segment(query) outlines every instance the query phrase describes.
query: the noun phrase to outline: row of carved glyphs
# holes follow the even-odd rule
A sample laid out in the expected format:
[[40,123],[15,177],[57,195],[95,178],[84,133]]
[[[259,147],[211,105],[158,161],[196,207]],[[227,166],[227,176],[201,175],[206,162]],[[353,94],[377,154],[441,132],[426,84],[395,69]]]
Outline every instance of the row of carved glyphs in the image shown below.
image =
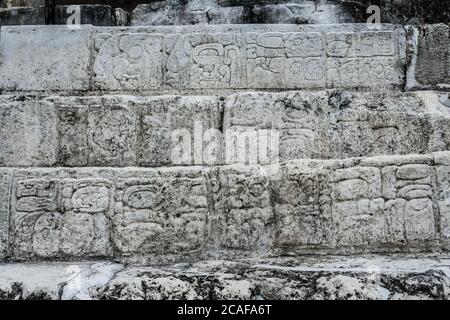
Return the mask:
[[390,31],[332,32],[324,34],[317,32],[297,32],[287,33],[267,32],[263,33],[249,32],[243,36],[238,33],[218,33],[214,34],[198,33],[177,35],[173,34],[167,35],[140,33],[100,34],[95,37],[96,58],[94,66],[95,82],[100,88],[116,90],[157,89],[168,85],[175,88],[207,88],[211,89],[230,88],[285,88],[349,86],[395,83],[395,33]]
[[[117,178],[114,183],[107,179],[28,179],[15,181],[11,202],[12,218],[12,253],[17,258],[76,256],[108,256],[112,253],[110,238],[121,254],[178,254],[195,252],[203,248],[207,239],[212,239],[222,248],[245,250],[267,250],[274,246],[300,248],[312,245],[341,248],[358,246],[367,248],[424,245],[439,238],[435,223],[436,206],[441,205],[442,230],[448,233],[448,195],[441,194],[438,203],[433,196],[434,168],[427,164],[398,164],[381,167],[374,166],[339,169],[312,169],[284,167],[281,180],[272,180],[263,169],[255,167],[225,167],[208,170],[206,181],[200,173],[188,175],[156,176],[152,178]],[[448,185],[448,174],[438,178],[442,186]],[[209,208],[206,194],[211,196]],[[211,238],[209,228],[215,236]]]
[[203,181],[196,177],[171,179],[166,177],[147,179],[118,179],[116,186],[110,180],[96,179],[77,180],[43,179],[18,180],[14,185],[12,204],[13,217],[12,226],[13,232],[12,251],[15,258],[51,258],[63,256],[107,256],[111,254],[111,245],[109,241],[111,237],[121,253],[173,253],[191,251],[199,248],[204,241],[207,210],[207,205]]

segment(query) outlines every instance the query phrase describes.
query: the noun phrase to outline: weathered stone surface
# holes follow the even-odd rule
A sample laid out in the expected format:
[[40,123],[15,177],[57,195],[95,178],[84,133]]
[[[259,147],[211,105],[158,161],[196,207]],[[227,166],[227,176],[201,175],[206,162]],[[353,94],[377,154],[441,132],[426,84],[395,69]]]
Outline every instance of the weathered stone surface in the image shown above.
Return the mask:
[[271,207],[271,197],[269,177],[262,168],[242,166],[218,168],[211,170],[208,175],[208,189],[212,199],[213,215],[211,219],[212,234],[216,236],[212,237],[215,246],[214,250],[229,249],[250,251],[254,253],[266,251],[272,247],[274,235],[274,222],[276,218]]
[[[7,91],[40,90],[64,90],[148,91],[152,92],[190,90],[203,92],[232,89],[361,88],[395,89],[403,86],[405,62],[405,34],[403,28],[387,25],[376,31],[370,30],[363,24],[343,25],[312,25],[306,26],[286,25],[268,26],[260,25],[157,27],[135,28],[121,28],[95,27],[91,38],[91,28],[85,26],[77,30],[69,30],[66,26],[2,27],[0,54],[2,58],[0,88]],[[33,58],[28,55],[31,49],[34,53]],[[90,65],[90,54],[94,62]],[[20,50],[24,45],[29,49]],[[88,82],[92,76],[92,85]]]
[[0,164],[10,166],[51,166],[56,164],[56,155],[55,143],[57,140],[57,127],[55,109],[51,104],[41,100],[28,99],[23,97],[17,97],[10,99],[4,99],[1,104],[0,109]]
[[180,25],[203,24],[235,24],[258,23],[288,24],[349,23],[356,22],[343,6],[337,4],[312,1],[252,1],[241,1],[201,0],[193,0],[184,4],[179,1],[161,1],[148,4],[144,4],[138,5],[132,14],[132,19],[131,24],[136,26],[147,25]]
[[365,25],[303,26],[253,26],[239,25],[237,26],[213,26],[205,27],[197,26],[164,28],[159,27],[136,29],[120,29],[96,28],[94,36],[95,55],[93,87],[103,90],[135,90],[190,89],[194,90],[231,89],[280,89],[340,87],[345,88],[395,88],[403,85],[404,50],[405,38],[403,29],[385,25],[381,31],[370,31]]
[[13,233],[10,238],[11,248],[11,258],[18,260],[43,259],[47,260],[62,259],[79,259],[85,257],[113,257],[113,246],[118,256],[131,261],[148,261],[157,262],[157,258],[163,261],[190,259],[202,249],[207,237],[207,221],[208,211],[205,185],[201,169],[194,168],[148,170],[140,169],[109,170],[105,169],[57,169],[15,170],[13,176],[11,197],[8,202],[9,189],[2,189],[6,207],[10,202],[11,228]]
[[9,205],[10,191],[10,176],[11,174],[9,169],[0,169],[0,262],[7,254],[8,245],[9,223],[9,211],[10,203]]
[[203,177],[201,168],[182,169],[140,170],[125,170],[118,173],[114,196],[113,241],[121,256],[128,261],[146,263],[188,260],[198,257],[204,247],[209,236],[209,226],[206,184]]
[[437,24],[433,25],[426,25],[414,27],[409,27],[408,37],[409,49],[411,55],[410,59],[407,83],[407,89],[413,90],[418,89],[450,90],[450,29],[448,25],[444,24]]
[[[447,109],[439,103],[437,94],[428,93],[407,95],[363,94],[338,90],[325,92],[258,93],[244,93],[233,95],[226,100],[223,130],[230,132],[245,133],[263,130],[274,130],[279,133],[279,161],[314,158],[326,159],[369,156],[435,152],[449,149],[447,133],[450,124]],[[270,156],[266,158],[258,158],[258,163],[272,162],[277,159]],[[231,147],[230,153],[238,151],[241,155],[249,150],[237,150],[239,146]]]
[[124,269],[123,265],[106,262],[92,262],[66,263],[62,262],[56,263],[49,263],[42,264],[3,264],[0,268],[0,300],[92,300],[90,291],[107,284],[114,276],[118,272]]
[[[222,124],[223,103],[220,97],[186,97],[174,96],[152,97],[108,96],[84,97],[54,97],[42,98],[23,96],[4,96],[0,101],[0,165],[7,166],[127,166],[131,165],[156,167],[182,164],[173,160],[179,159],[172,155],[176,142],[172,136],[176,129],[188,135],[189,143],[193,142],[197,130],[200,130],[200,135],[210,129],[220,129]],[[190,158],[184,161],[185,165],[194,164],[193,147],[189,147]],[[203,164],[201,155],[197,164]],[[200,146],[202,150],[202,140],[200,136]]]
[[11,256],[18,260],[71,258],[78,259],[85,257],[104,257],[111,256],[112,250],[110,241],[111,229],[110,217],[112,213],[111,199],[113,190],[113,183],[107,179],[107,172],[94,174],[88,170],[84,172],[82,170],[68,171],[39,169],[35,171],[20,170],[14,172],[11,195],[10,222],[12,233],[10,238]]
[[279,243],[288,250],[292,247],[307,247],[313,245],[324,247],[338,247],[340,251],[348,247],[352,249],[366,247],[372,250],[389,250],[393,246],[407,250],[433,245],[439,237],[434,217],[440,214],[435,208],[434,183],[435,173],[428,158],[424,157],[421,164],[411,164],[407,157],[396,159],[395,165],[386,166],[378,161],[371,161],[371,163],[331,162],[322,167],[310,169],[307,162],[293,162],[284,169],[275,206],[280,235]]
[[[112,95],[108,96],[65,97],[59,96],[42,97],[15,95],[3,95],[0,99],[0,166],[65,166],[117,166],[137,166],[154,167],[180,165],[255,164],[265,164],[305,158],[325,159],[389,155],[423,154],[450,149],[450,110],[439,102],[439,95],[431,92],[396,94],[361,93],[329,90],[331,91],[272,93],[242,93],[229,96],[168,96],[148,97]],[[272,134],[273,144],[265,143],[263,129]],[[254,133],[258,133],[256,141],[246,144],[246,138],[252,139]],[[186,143],[179,144],[177,138],[185,136]]]
[[380,18],[382,23],[410,24],[447,23],[450,19],[450,11],[447,0],[317,0],[313,1],[301,0],[168,0],[165,1],[147,1],[148,4],[138,5],[133,12],[133,25],[147,25],[162,24],[167,25],[190,24],[257,23],[289,23],[299,24],[365,22],[373,15],[373,11],[367,11],[372,4],[380,7]]
[[91,27],[83,26],[75,30],[68,29],[67,26],[23,26],[19,27],[2,27],[0,41],[0,89],[12,91],[43,90],[89,90],[90,39]]
[[257,299],[308,299],[330,300],[341,299],[367,299],[388,300],[411,299],[429,299],[440,300],[449,298],[450,291],[448,275],[450,267],[449,257],[445,256],[438,257],[416,256],[390,257],[373,256],[319,258],[310,257],[237,261],[202,261],[189,266],[183,264],[157,268],[145,267],[123,267],[123,265],[104,262],[96,263],[5,264],[0,266],[0,299],[51,299],[55,300],[86,299],[131,299],[135,300],[236,299],[252,300]]
[[3,217],[10,217],[10,258],[18,260],[81,259],[85,257],[114,257],[128,262],[150,264],[178,261],[195,261],[202,257],[247,257],[294,253],[316,253],[430,252],[449,249],[448,176],[449,152],[432,155],[419,155],[348,159],[344,160],[297,160],[281,165],[276,173],[267,167],[235,165],[212,168],[186,167],[151,169],[128,168],[124,169],[85,168],[55,169],[12,169],[10,174],[5,173],[1,196],[4,200]]
[[[97,26],[111,26],[127,24],[127,16],[119,16],[120,19],[118,24],[116,24],[116,13],[114,9],[109,6],[97,5],[82,5],[78,6],[56,6],[56,24],[64,25],[67,24],[72,25],[76,22],[70,17],[74,17],[74,12],[79,12],[80,21],[77,22],[80,24],[89,24]],[[45,8],[41,6],[42,7],[24,7],[4,9],[0,9],[0,26],[25,25],[45,25]]]

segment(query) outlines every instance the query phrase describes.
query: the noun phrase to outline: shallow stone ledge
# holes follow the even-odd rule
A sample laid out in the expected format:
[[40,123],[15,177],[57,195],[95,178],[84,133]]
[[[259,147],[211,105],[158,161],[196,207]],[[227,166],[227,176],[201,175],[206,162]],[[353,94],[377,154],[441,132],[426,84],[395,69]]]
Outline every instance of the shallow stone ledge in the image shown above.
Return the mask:
[[195,261],[203,257],[252,257],[298,253],[332,254],[412,252],[432,252],[449,249],[450,223],[449,166],[441,164],[449,162],[450,154],[438,153],[435,162],[434,155],[420,156],[415,155],[368,159],[359,158],[343,160],[297,160],[278,166],[265,167],[237,165],[211,168],[193,167],[181,167],[150,169],[136,168],[113,169],[109,168],[69,168],[3,169],[0,188],[1,194],[0,221],[3,251],[7,242],[9,246],[7,257],[13,260],[79,260],[85,258],[114,257],[125,262],[148,264]]
[[0,299],[45,299],[62,300],[79,299],[138,300],[233,299],[305,299],[309,300],[364,299],[390,300],[407,299],[448,299],[450,291],[448,278],[450,263],[448,256],[417,256],[360,256],[340,257],[330,256],[326,258],[302,257],[263,259],[241,261],[237,260],[231,261],[211,260],[198,262],[188,267],[184,264],[161,267],[135,267],[107,262],[72,262],[17,264],[0,264]]
[[[45,25],[45,10],[44,6],[36,6],[34,7],[16,7],[4,9],[0,8],[0,26],[25,25]],[[97,26],[110,26],[121,25],[122,21],[123,20],[117,21],[115,10],[111,6],[105,5],[78,5],[76,7],[80,14],[80,24],[91,24]],[[76,23],[69,17],[73,16],[75,6],[71,8],[70,6],[62,6],[58,5],[56,8],[56,24],[61,25],[65,25],[69,23]],[[126,19],[124,23],[128,23]]]
[[1,42],[0,89],[6,91],[66,91],[83,90],[161,92],[166,91],[193,90],[201,92],[246,89],[309,89],[313,88],[398,89],[404,87],[406,57],[405,52],[405,32],[402,26],[385,25],[379,30],[371,30],[364,24],[344,24],[340,25],[233,25],[211,26],[144,27],[134,28],[108,27],[84,27],[80,30],[69,30],[67,26],[2,27]]

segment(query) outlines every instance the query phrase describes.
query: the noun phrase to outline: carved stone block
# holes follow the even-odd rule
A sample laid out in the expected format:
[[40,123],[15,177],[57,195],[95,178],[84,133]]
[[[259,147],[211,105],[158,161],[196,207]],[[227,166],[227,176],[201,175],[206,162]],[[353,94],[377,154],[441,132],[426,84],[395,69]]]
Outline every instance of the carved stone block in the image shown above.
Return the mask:
[[210,220],[212,231],[214,235],[213,242],[219,249],[228,249],[258,251],[264,251],[271,247],[273,241],[274,231],[274,214],[271,207],[270,198],[269,178],[267,173],[262,168],[245,166],[231,166],[211,170],[208,174],[208,184],[212,199],[213,215]]
[[0,169],[0,261],[7,255],[8,251],[8,246],[9,224],[9,215],[10,203],[9,198],[10,192],[11,174],[10,170],[6,169]]
[[200,170],[178,170],[174,169],[163,172],[147,171],[142,173],[136,172],[135,177],[120,177],[117,182],[116,191],[114,199],[113,234],[113,240],[121,256],[132,261],[148,261],[158,259],[163,261],[184,260],[200,254],[205,244],[208,233],[207,223],[208,219],[208,211],[206,193],[206,185]]

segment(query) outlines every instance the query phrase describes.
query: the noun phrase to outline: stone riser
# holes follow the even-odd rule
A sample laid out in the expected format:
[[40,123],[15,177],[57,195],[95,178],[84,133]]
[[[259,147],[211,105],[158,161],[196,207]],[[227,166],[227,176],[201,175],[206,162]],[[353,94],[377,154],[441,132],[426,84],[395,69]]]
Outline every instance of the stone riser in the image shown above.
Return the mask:
[[239,261],[204,261],[188,266],[184,264],[164,267],[126,267],[120,264],[104,262],[9,264],[0,266],[0,299],[40,299],[69,300],[73,299],[142,300],[234,300],[238,299],[253,300],[294,300],[341,300],[368,299],[372,300],[429,299],[448,299],[450,291],[449,282],[450,262],[448,256],[434,257],[419,256],[411,257],[360,256],[346,258],[332,257],[317,259],[311,257]]
[[[65,97],[1,96],[0,101],[0,166],[23,167],[82,166],[133,166],[156,167],[182,165],[208,165],[248,163],[248,155],[257,155],[252,164],[265,164],[300,159],[338,159],[363,156],[421,154],[450,150],[450,110],[440,103],[438,94],[430,92],[399,94],[377,94],[334,91],[315,92],[259,93],[245,93],[228,96],[165,96],[153,97],[119,96]],[[179,144],[177,137],[186,131],[191,142],[184,149],[189,158],[181,159],[171,155]],[[214,129],[223,136],[223,141],[206,135]],[[272,137],[280,146],[264,144],[263,137]],[[218,150],[216,155],[208,157],[211,145]],[[251,139],[251,145],[244,145],[246,136]],[[270,149],[271,153],[263,152]]]
[[194,261],[202,257],[246,257],[288,253],[342,254],[369,252],[419,252],[449,249],[450,225],[450,198],[449,191],[450,153],[438,153],[427,156],[420,155],[324,161],[293,161],[279,167],[226,166],[207,169],[196,167],[149,169],[128,168],[10,169],[1,169],[0,201],[1,251],[12,259],[24,260],[79,259],[91,257],[109,257],[137,263],[164,263],[174,261]]
[[[403,88],[405,83],[406,55],[406,40],[405,29],[400,26],[385,25],[379,30],[371,30],[364,24],[345,24],[340,25],[242,25],[122,28],[116,27],[95,27],[83,26],[75,30],[70,30],[65,26],[37,26],[5,27],[1,29],[1,42],[0,89],[6,91],[88,91],[92,90],[160,92],[164,91],[191,90],[215,92],[232,89],[285,89],[322,88],[395,89]],[[31,60],[29,52],[34,52]]]
[[0,91],[101,91],[158,93],[191,90],[201,93],[251,89],[307,89],[336,88],[380,90],[430,88],[445,90],[450,89],[449,27],[445,25],[425,26],[418,30],[400,26],[384,25],[379,29],[370,29],[364,24],[344,24],[340,25],[232,25],[210,26],[146,27],[128,28],[83,26],[72,31],[65,26],[36,26],[2,27],[0,43]]

